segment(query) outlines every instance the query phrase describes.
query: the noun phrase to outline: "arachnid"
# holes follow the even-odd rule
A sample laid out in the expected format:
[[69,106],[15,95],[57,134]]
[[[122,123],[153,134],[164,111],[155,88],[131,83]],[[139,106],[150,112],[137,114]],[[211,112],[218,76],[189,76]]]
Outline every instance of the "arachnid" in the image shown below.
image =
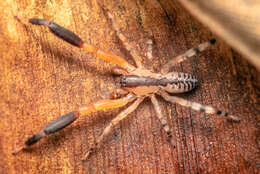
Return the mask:
[[111,53],[103,51],[95,47],[84,42],[82,39],[72,32],[52,22],[43,19],[33,18],[28,21],[32,24],[48,26],[51,32],[65,41],[77,47],[82,48],[88,52],[92,53],[99,59],[117,64],[120,68],[113,69],[113,72],[119,75],[121,88],[116,92],[120,93],[121,98],[102,100],[95,102],[79,108],[79,109],[59,117],[45,126],[40,132],[35,134],[26,141],[25,144],[13,152],[15,154],[23,149],[36,143],[43,137],[58,131],[74,122],[78,117],[102,110],[117,108],[124,106],[131,102],[132,104],[115,117],[104,130],[102,134],[97,139],[93,147],[90,148],[83,158],[84,160],[100,146],[104,137],[109,134],[113,127],[119,123],[123,119],[137,108],[140,103],[148,96],[151,100],[157,116],[161,123],[163,128],[169,137],[171,136],[170,128],[163,114],[156,96],[159,95],[167,101],[172,103],[176,103],[188,107],[197,111],[201,111],[210,114],[215,114],[236,122],[240,122],[240,119],[227,113],[212,107],[189,101],[170,94],[182,93],[190,91],[197,86],[197,78],[194,76],[186,73],[178,72],[169,72],[170,68],[176,64],[185,60],[204,50],[211,45],[215,43],[215,40],[213,39],[187,51],[183,54],[176,57],[163,66],[160,73],[155,73],[142,67],[141,59],[131,45],[127,42],[120,29],[116,24],[109,10],[104,7],[103,8],[111,22],[113,27],[122,43],[132,56],[135,62],[137,67],[135,67],[122,58]]

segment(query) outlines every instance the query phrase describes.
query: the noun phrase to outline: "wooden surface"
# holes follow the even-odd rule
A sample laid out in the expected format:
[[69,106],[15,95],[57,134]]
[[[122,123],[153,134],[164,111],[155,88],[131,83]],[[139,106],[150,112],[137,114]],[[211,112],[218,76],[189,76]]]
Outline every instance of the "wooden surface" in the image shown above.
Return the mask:
[[241,53],[260,71],[260,49],[259,51],[260,43],[260,24],[259,20],[260,16],[260,1],[256,0],[245,1],[243,0],[230,0],[226,1],[212,0],[178,0],[189,12],[200,20],[204,25],[208,26],[211,30],[222,38],[235,49]]
[[[86,162],[80,160],[86,150],[100,134],[108,123],[121,109],[93,114],[81,118],[71,126],[52,136],[44,139],[30,149],[13,156],[11,152],[25,141],[32,134],[42,129],[45,124],[62,114],[72,111],[80,106],[106,97],[108,92],[114,90],[115,82],[110,74],[110,70],[114,65],[99,61],[92,55],[74,48],[53,36],[47,28],[29,25],[19,22],[14,16],[24,19],[34,17],[44,18],[55,22],[70,29],[82,37],[85,41],[102,49],[111,51],[123,57],[132,62],[131,58],[115,34],[109,22],[95,1],[11,1],[0,1],[0,66],[1,77],[0,82],[0,155],[0,173],[6,174],[23,173],[35,174],[48,173],[182,173],[256,173],[260,171],[260,158],[259,151],[260,147],[259,126],[260,115],[259,96],[259,73],[250,65],[239,54],[218,38],[215,46],[201,54],[177,66],[173,70],[194,74],[200,79],[200,86],[189,94],[181,95],[186,99],[218,107],[238,116],[243,120],[241,124],[232,124],[221,118],[200,113],[188,109],[163,102],[164,110],[168,112],[167,119],[172,129],[173,139],[176,143],[176,148],[171,147],[148,99],[137,110],[126,119],[121,122],[105,140],[103,147]],[[215,36],[192,17],[188,13],[178,2],[165,0],[159,1],[100,1],[112,11],[116,21],[129,41],[136,43],[136,49],[144,58],[145,66],[159,70],[161,66],[173,57],[198,44]],[[153,38],[153,58],[149,59],[145,57],[147,46],[146,42],[148,38]]]

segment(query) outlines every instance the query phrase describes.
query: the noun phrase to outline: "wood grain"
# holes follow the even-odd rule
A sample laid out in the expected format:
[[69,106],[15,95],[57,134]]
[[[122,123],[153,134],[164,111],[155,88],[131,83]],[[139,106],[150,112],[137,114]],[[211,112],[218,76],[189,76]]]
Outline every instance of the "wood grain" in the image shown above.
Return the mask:
[[[56,134],[42,140],[32,148],[13,156],[11,152],[28,138],[32,134],[38,131],[48,122],[63,114],[74,110],[80,106],[107,97],[107,93],[116,87],[114,79],[110,74],[110,70],[114,65],[97,60],[94,56],[71,46],[58,39],[49,32],[47,28],[30,25],[23,21],[28,18],[36,17],[51,20],[75,32],[87,42],[105,50],[111,51],[118,55],[125,57],[129,62],[133,62],[114,32],[108,20],[95,1],[26,1],[11,0],[0,2],[0,42],[0,70],[1,74],[0,83],[0,118],[0,173],[6,174],[23,173],[128,173],[258,173],[260,159],[259,152],[260,141],[259,122],[260,118],[259,95],[259,73],[239,54],[224,43],[221,39],[217,38],[217,44],[209,50],[177,66],[173,70],[194,74],[200,79],[200,87],[190,93],[182,95],[186,99],[218,107],[238,116],[243,120],[241,124],[232,124],[221,118],[195,112],[177,105],[172,105],[160,100],[163,106],[173,134],[173,140],[176,144],[176,148],[170,145],[149,100],[145,101],[138,109],[125,120],[106,138],[102,148],[86,162],[81,162],[81,157],[87,149],[100,134],[108,123],[121,109],[93,114],[83,117],[69,127]],[[158,71],[162,65],[175,56],[194,46],[215,36],[190,15],[178,2],[165,0],[157,1],[122,1],[100,1],[111,10],[118,25],[122,27],[122,31],[129,41],[135,43],[137,50],[143,58],[146,66]],[[146,57],[147,43],[148,38],[153,38],[153,56],[151,60]],[[23,20],[18,22],[16,16]]]

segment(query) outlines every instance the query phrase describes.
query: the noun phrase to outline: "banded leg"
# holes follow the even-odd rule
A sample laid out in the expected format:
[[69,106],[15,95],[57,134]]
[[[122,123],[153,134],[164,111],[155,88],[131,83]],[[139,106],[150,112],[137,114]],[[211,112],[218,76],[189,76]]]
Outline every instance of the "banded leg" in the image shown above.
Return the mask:
[[214,108],[210,106],[204,105],[194,102],[193,102],[180,98],[181,97],[171,96],[166,92],[164,91],[160,91],[160,95],[167,101],[168,101],[172,103],[176,103],[186,107],[189,107],[194,110],[204,112],[208,114],[216,114],[222,116],[223,116],[227,119],[231,121],[238,123],[242,121],[237,117],[232,115],[230,115],[226,112],[224,112],[220,110]]
[[105,61],[114,63],[118,65],[123,68],[129,72],[135,70],[135,67],[131,65],[125,60],[121,57],[117,56],[112,53],[103,51],[93,46],[86,43],[78,36],[74,33],[69,30],[64,28],[57,24],[53,22],[42,19],[34,18],[30,19],[29,18],[29,22],[32,24],[37,25],[43,25],[48,26],[51,32],[58,37],[71,44],[79,48],[82,48],[88,52],[89,52],[95,55],[100,59]]
[[134,48],[129,42],[128,44],[126,37],[122,34],[121,29],[117,26],[116,22],[115,22],[113,17],[109,10],[104,6],[102,4],[102,9],[106,12],[108,17],[112,24],[113,29],[115,30],[118,37],[122,42],[125,47],[129,52],[130,54],[133,58],[138,68],[141,68],[142,66],[142,59],[138,54]]
[[22,146],[13,151],[14,155],[18,153],[20,151],[34,144],[44,137],[59,131],[60,130],[66,127],[72,123],[80,116],[86,115],[95,112],[103,110],[116,108],[121,107],[132,101],[136,98],[135,95],[130,93],[126,96],[119,99],[111,100],[101,100],[91,104],[82,107],[78,110],[64,115],[59,117],[55,120],[47,124],[40,132],[35,134],[28,139],[27,140]]
[[141,98],[137,98],[137,100],[131,105],[115,117],[104,130],[102,134],[98,137],[95,143],[87,152],[82,159],[82,160],[86,160],[101,144],[101,143],[105,136],[106,136],[111,132],[112,128],[116,125],[122,120],[128,116],[131,112],[133,112],[144,99],[146,97],[139,97]]
[[158,101],[153,93],[150,97],[153,105],[156,112],[156,116],[157,116],[161,123],[163,128],[167,134],[167,135],[170,139],[172,135],[171,136],[171,132],[168,124],[166,119],[165,118],[162,113],[161,108]]
[[190,58],[198,53],[203,51],[207,49],[210,45],[214,44],[216,41],[215,39],[211,39],[211,40],[198,45],[199,46],[190,49],[184,53],[176,57],[175,57],[172,59],[162,67],[161,73],[164,74],[168,73],[170,69],[170,68],[179,63],[180,63],[185,60],[189,58]]

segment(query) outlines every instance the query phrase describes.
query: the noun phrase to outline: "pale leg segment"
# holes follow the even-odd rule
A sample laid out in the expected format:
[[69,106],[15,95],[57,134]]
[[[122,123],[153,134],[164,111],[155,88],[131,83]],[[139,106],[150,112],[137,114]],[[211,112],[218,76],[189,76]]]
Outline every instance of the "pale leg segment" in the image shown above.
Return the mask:
[[216,114],[222,116],[231,121],[239,123],[241,121],[238,117],[231,115],[230,115],[226,112],[224,112],[220,110],[214,108],[210,106],[200,104],[200,103],[193,102],[183,99],[179,97],[169,95],[168,93],[164,91],[159,91],[160,95],[167,101],[171,102],[172,103],[176,103],[186,107],[188,107],[194,110],[204,112],[208,114]]
[[107,14],[107,15],[110,20],[112,24],[113,29],[115,30],[118,37],[122,42],[125,47],[129,52],[130,54],[133,58],[138,68],[144,67],[142,65],[142,59],[138,54],[134,48],[135,47],[130,44],[132,43],[128,43],[126,37],[122,34],[121,29],[117,26],[116,22],[115,22],[113,17],[109,10],[106,7],[102,6],[101,6]]
[[167,134],[167,135],[170,139],[171,135],[172,137],[171,132],[169,126],[165,117],[162,113],[161,107],[160,107],[159,103],[154,94],[153,93],[150,97],[156,113],[156,115],[160,121],[162,125],[163,128]]
[[213,40],[208,41],[198,45],[198,46],[195,47],[190,49],[184,53],[176,57],[175,57],[172,59],[162,67],[161,73],[164,74],[168,73],[170,69],[170,68],[179,63],[180,63],[185,60],[189,58],[190,58],[198,53],[203,51],[205,50],[211,45],[215,43],[215,39],[211,39]]
[[144,99],[146,97],[139,97],[141,98],[137,98],[135,102],[127,108],[114,118],[104,130],[102,134],[98,137],[94,146],[89,149],[87,153],[86,153],[82,159],[82,160],[86,160],[89,156],[91,154],[100,146],[103,139],[106,136],[111,132],[112,128],[116,125],[122,120],[128,116],[131,112],[133,112]]

